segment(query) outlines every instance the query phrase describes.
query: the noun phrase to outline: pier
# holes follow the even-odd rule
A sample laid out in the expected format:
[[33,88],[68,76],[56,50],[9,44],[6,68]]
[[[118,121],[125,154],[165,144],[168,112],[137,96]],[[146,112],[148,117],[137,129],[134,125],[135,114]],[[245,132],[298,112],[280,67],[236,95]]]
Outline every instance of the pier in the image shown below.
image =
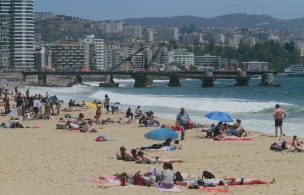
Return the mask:
[[151,76],[168,77],[169,81],[168,87],[181,87],[180,79],[197,79],[202,81],[202,87],[207,88],[214,87],[214,81],[218,79],[232,79],[236,81],[235,86],[248,86],[249,82],[252,77],[257,75],[261,76],[261,86],[278,86],[280,85],[273,82],[273,76],[278,73],[273,71],[264,72],[242,71],[226,71],[204,72],[180,72],[158,71],[160,72],[148,71],[139,72],[133,71],[115,71],[75,72],[62,72],[40,71],[38,72],[22,72],[23,81],[26,82],[26,76],[38,76],[38,85],[47,85],[47,76],[51,75],[56,76],[68,76],[75,77],[78,83],[82,83],[82,77],[85,76],[101,75],[105,76],[109,76],[110,80],[108,83],[101,83],[100,86],[103,87],[118,87],[118,84],[113,82],[114,76],[121,75],[125,75],[129,76],[135,80],[134,87],[146,87],[152,84],[153,82],[149,77]]

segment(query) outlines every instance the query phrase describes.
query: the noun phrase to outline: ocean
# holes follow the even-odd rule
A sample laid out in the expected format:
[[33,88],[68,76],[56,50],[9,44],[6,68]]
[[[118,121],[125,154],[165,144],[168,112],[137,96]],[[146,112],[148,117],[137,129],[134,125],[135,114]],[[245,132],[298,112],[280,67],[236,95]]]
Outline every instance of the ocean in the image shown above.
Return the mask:
[[174,120],[181,107],[185,107],[188,114],[194,122],[203,123],[217,122],[215,121],[210,121],[203,116],[212,111],[220,111],[229,113],[234,119],[238,118],[242,120],[242,124],[245,129],[258,131],[266,133],[274,133],[274,123],[272,115],[275,104],[280,104],[287,113],[287,116],[283,124],[283,130],[286,135],[293,135],[304,136],[304,127],[303,123],[304,109],[304,89],[303,91],[304,78],[276,78],[274,82],[282,84],[280,87],[272,87],[258,86],[262,79],[252,79],[249,86],[241,86],[243,87],[234,86],[235,81],[231,80],[215,80],[215,88],[202,88],[200,80],[181,80],[182,87],[178,88],[173,88],[167,87],[168,81],[162,80],[154,80],[153,86],[146,88],[133,88],[134,80],[115,80],[120,83],[120,88],[98,88],[99,82],[88,82],[87,85],[77,85],[70,88],[60,87],[55,88],[41,87],[29,87],[31,94],[39,93],[44,94],[48,92],[52,95],[56,95],[67,103],[71,98],[79,101],[83,100],[88,101],[99,100],[103,100],[105,94],[108,94],[112,102],[120,102],[120,110],[125,111],[129,106],[134,110],[137,105],[141,106],[143,111],[154,111],[156,116],[162,117]]

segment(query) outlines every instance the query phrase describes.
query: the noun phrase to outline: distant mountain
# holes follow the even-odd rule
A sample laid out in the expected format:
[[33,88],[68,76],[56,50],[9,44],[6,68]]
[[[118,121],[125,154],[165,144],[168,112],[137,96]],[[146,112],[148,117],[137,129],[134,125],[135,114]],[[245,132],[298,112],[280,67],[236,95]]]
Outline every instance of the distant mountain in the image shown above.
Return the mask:
[[176,27],[187,26],[193,24],[198,26],[207,27],[205,26],[224,27],[243,27],[252,28],[256,27],[265,28],[270,28],[284,30],[304,30],[304,18],[286,20],[274,18],[267,15],[250,15],[239,13],[234,14],[229,14],[215,17],[211,18],[198,17],[194,16],[186,16],[164,17],[155,17],[133,18],[125,19],[125,23],[133,25],[156,26],[178,26]]

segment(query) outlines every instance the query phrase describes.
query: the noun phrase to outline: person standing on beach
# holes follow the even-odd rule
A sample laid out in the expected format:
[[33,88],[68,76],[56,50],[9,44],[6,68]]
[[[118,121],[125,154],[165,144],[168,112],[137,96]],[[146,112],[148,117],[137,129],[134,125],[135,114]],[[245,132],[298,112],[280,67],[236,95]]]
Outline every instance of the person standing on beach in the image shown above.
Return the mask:
[[283,122],[283,121],[287,115],[285,111],[281,108],[279,104],[276,104],[275,106],[275,110],[273,114],[273,115],[275,122],[275,135],[277,138],[278,130],[279,128],[280,130],[280,135],[282,138],[283,132],[282,126]]
[[181,140],[184,140],[185,134],[185,132],[187,128],[189,119],[190,119],[188,115],[185,110],[185,108],[181,108],[181,110],[177,115],[176,120],[177,124],[181,125],[182,127],[183,125],[183,128],[181,132]]
[[110,106],[110,99],[106,93],[104,103],[104,107],[106,108],[107,114],[108,114]]

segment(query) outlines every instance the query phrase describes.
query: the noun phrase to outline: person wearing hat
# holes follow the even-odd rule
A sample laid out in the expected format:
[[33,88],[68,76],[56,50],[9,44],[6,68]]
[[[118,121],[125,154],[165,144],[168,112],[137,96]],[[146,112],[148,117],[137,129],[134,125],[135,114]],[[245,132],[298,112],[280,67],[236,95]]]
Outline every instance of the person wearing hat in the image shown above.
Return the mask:
[[273,114],[274,119],[275,123],[275,135],[277,138],[278,130],[279,128],[280,130],[280,135],[282,138],[283,132],[282,126],[283,122],[283,121],[286,117],[287,115],[285,111],[281,108],[279,104],[276,104],[275,106],[275,110]]

